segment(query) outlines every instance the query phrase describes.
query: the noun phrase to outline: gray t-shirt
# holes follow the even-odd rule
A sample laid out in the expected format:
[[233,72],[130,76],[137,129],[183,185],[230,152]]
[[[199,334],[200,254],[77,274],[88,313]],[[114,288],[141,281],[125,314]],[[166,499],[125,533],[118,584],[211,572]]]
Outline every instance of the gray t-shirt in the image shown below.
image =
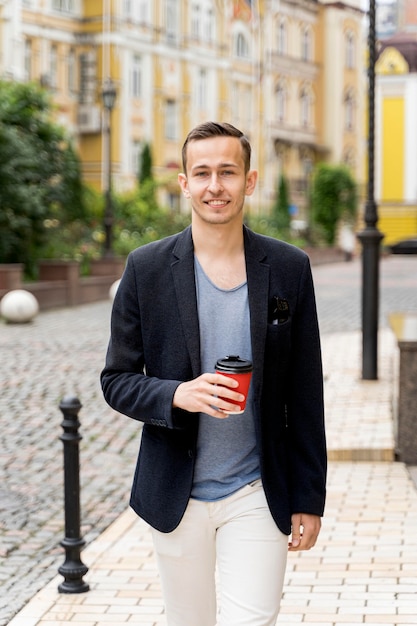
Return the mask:
[[[256,447],[256,440],[252,406],[252,384],[244,413],[230,416],[221,420],[201,412],[193,487],[191,496],[196,499],[207,501],[214,501],[224,498],[250,482],[260,478],[259,459]],[[245,359],[252,360],[250,332],[250,319],[247,286],[246,282],[235,288],[228,290],[219,289],[207,276],[195,256],[195,270],[200,331],[201,358],[202,372],[214,372],[217,359],[232,355],[237,355]]]

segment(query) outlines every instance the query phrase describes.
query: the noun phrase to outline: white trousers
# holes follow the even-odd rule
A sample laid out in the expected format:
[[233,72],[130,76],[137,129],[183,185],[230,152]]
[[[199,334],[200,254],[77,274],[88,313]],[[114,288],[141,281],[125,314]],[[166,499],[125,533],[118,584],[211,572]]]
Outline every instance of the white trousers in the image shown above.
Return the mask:
[[[172,533],[163,533],[152,529],[153,538],[163,593],[168,626],[275,626],[281,599],[287,557],[288,539],[277,527],[268,508],[261,481],[258,480],[226,498],[216,502],[202,502],[191,499],[180,524]],[[216,592],[215,578],[218,582]]]

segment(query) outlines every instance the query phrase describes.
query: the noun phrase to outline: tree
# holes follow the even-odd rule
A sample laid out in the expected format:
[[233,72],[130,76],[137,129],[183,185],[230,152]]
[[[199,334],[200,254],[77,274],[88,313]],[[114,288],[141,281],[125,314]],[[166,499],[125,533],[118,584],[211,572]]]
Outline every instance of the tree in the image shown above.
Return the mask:
[[45,222],[49,219],[58,219],[67,223],[82,217],[84,210],[80,162],[64,130],[52,121],[52,106],[48,94],[37,85],[8,82],[0,82],[0,262],[7,263],[19,262],[24,264],[27,276],[34,275],[37,259],[46,237]]
[[140,162],[138,174],[138,179],[140,185],[145,181],[153,179],[152,166],[152,157],[151,148],[149,144],[145,143],[142,150],[140,158]]
[[273,216],[278,229],[287,230],[290,226],[290,212],[289,210],[290,206],[288,184],[287,180],[283,174],[280,174],[279,180],[278,191],[275,204],[273,208]]
[[325,240],[328,245],[333,245],[335,241],[338,223],[343,218],[350,220],[355,217],[357,210],[357,186],[348,168],[342,165],[331,165],[322,163],[318,165],[313,177],[313,181],[311,199],[313,226],[321,228]]

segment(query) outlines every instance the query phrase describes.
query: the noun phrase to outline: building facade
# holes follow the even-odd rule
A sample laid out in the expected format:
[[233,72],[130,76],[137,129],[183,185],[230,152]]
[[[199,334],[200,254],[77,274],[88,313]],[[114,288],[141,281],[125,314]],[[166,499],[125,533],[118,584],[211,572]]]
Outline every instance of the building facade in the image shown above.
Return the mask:
[[380,218],[379,228],[385,236],[385,243],[389,245],[409,237],[417,237],[417,90],[417,33],[403,31],[384,41],[381,46],[376,67],[377,76],[376,103],[376,141],[375,192]]
[[99,190],[105,189],[108,172],[106,120],[102,100],[102,87],[111,78],[118,92],[112,119],[111,166],[114,186],[119,192],[135,186],[141,152],[145,143],[151,144],[155,174],[163,184],[165,204],[178,208],[182,202],[175,181],[179,170],[181,145],[188,130],[201,121],[212,119],[232,122],[248,134],[254,149],[254,165],[261,173],[257,193],[251,200],[251,210],[265,212],[274,200],[280,174],[285,174],[290,184],[291,200],[296,216],[305,217],[309,179],[314,165],[321,160],[348,164],[358,182],[362,182],[364,153],[363,130],[364,108],[364,57],[363,16],[359,0],[332,2],[323,0],[104,0],[0,0],[0,76],[7,79],[39,82],[50,90],[56,105],[57,119],[75,139],[81,156],[85,180]]

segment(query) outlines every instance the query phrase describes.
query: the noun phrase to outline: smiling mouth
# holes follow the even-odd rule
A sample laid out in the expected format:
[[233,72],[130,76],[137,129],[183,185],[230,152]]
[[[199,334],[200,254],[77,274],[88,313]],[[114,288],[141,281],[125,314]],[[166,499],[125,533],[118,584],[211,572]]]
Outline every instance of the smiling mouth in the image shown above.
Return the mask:
[[225,206],[229,202],[226,200],[211,200],[206,202],[208,205],[214,208],[219,207]]

